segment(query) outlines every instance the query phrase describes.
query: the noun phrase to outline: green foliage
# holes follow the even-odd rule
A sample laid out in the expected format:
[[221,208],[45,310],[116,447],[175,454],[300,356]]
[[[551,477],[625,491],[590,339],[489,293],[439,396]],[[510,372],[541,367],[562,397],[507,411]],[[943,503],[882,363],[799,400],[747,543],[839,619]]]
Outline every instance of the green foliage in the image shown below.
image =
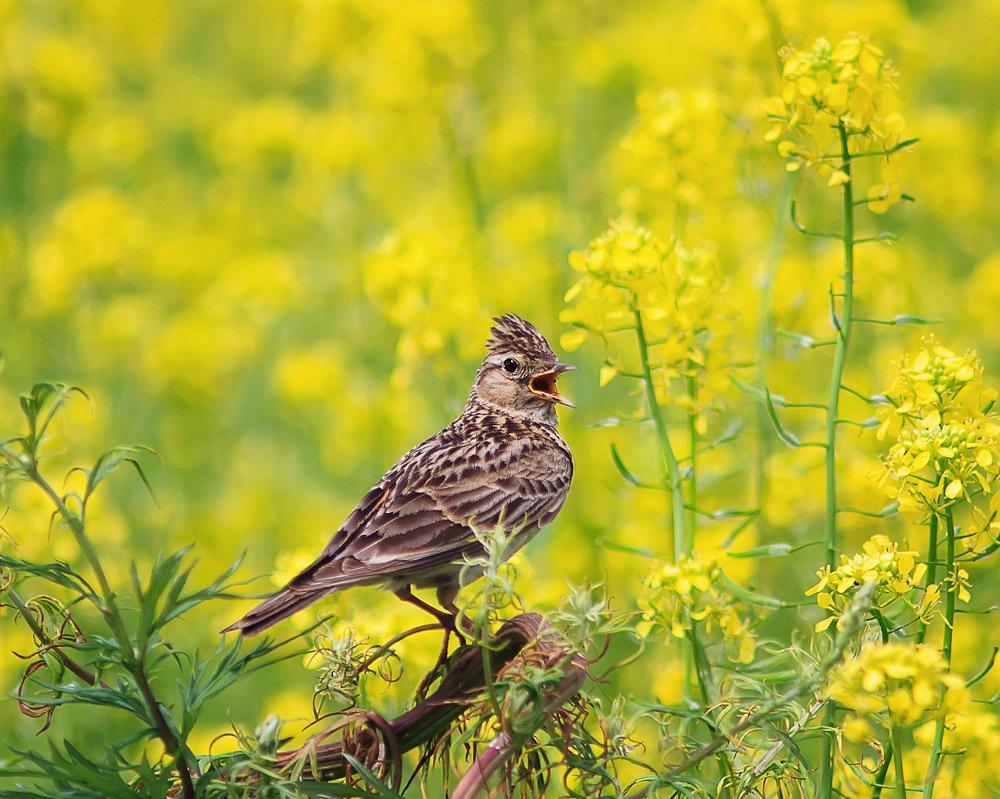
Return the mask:
[[[59,707],[82,706],[97,714],[122,713],[132,720],[126,738],[102,741],[103,760],[86,756],[70,741],[50,745],[47,752],[14,750],[17,759],[4,765],[0,773],[22,787],[5,794],[13,796],[49,796],[54,790],[65,796],[165,796],[177,790],[186,797],[214,792],[203,784],[202,764],[187,744],[205,703],[266,664],[278,647],[265,640],[245,650],[241,639],[222,641],[207,658],[178,646],[166,634],[166,627],[203,603],[232,598],[238,561],[205,586],[191,588],[190,547],[156,558],[144,576],[135,562],[130,565],[131,595],[112,587],[87,528],[87,510],[99,486],[123,466],[130,467],[148,489],[150,485],[136,456],[147,448],[118,447],[100,455],[91,468],[73,467],[67,476],[67,483],[76,472],[85,476],[84,491],[59,493],[41,470],[47,431],[68,397],[81,390],[49,382],[34,386],[20,401],[28,432],[0,442],[0,465],[7,485],[15,481],[33,483],[53,503],[53,535],[73,535],[97,583],[96,587],[66,562],[34,563],[4,555],[0,561],[8,576],[1,597],[31,629],[37,647],[17,695],[24,711],[50,718]],[[24,599],[21,592],[47,584],[59,590],[60,598],[39,594]],[[84,629],[74,616],[86,616],[88,606],[97,612]],[[161,696],[172,673],[176,684],[169,701]],[[152,762],[147,756],[154,741],[165,754]],[[214,775],[209,781],[227,782],[226,775]]]

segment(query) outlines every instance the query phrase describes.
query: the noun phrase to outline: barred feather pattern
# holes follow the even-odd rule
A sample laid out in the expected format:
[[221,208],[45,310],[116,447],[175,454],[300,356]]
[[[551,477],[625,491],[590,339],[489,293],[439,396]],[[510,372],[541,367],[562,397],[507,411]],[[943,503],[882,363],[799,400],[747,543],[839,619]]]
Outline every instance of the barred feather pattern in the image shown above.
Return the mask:
[[[552,421],[515,414],[481,398],[474,389],[460,417],[404,455],[362,499],[319,556],[280,592],[226,629],[254,635],[331,592],[358,585],[382,585],[394,591],[408,587],[458,587],[465,557],[481,554],[481,545],[475,540],[472,528],[491,529],[501,523],[506,531],[516,531],[511,554],[559,514],[574,475],[571,452]],[[491,352],[521,351],[545,362],[557,363],[546,341],[529,323],[515,316],[497,318],[487,346]]]

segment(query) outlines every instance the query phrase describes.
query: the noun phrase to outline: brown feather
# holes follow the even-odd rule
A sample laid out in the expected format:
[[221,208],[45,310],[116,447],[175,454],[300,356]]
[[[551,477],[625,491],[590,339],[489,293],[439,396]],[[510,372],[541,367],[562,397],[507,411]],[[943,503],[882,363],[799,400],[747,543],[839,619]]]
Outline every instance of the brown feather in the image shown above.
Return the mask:
[[[517,545],[522,545],[557,515],[565,499],[574,471],[570,451],[556,429],[554,413],[547,406],[534,415],[504,408],[482,398],[475,388],[462,414],[441,431],[412,449],[365,495],[317,559],[282,590],[226,630],[239,629],[248,635],[257,633],[330,592],[357,585],[384,584],[396,589],[401,586],[457,586],[465,557],[482,552],[471,528],[490,529],[502,522],[507,532],[518,528]],[[496,319],[487,348],[493,353],[516,352],[550,367],[557,360],[543,337],[525,320],[509,315]],[[491,366],[489,357],[477,375],[477,383]]]

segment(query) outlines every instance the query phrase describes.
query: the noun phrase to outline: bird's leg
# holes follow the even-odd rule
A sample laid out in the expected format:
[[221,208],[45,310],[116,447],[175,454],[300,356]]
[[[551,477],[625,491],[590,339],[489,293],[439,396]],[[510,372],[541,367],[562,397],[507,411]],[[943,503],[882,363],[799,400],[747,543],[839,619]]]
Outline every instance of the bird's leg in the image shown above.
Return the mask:
[[401,600],[417,607],[432,615],[445,630],[453,630],[455,627],[455,617],[449,613],[445,612],[434,607],[413,594],[410,586],[407,585],[402,588],[394,592],[394,595]]
[[[451,613],[436,608],[414,595],[410,586],[408,585],[393,593],[397,598],[414,605],[435,617],[444,630],[444,634],[441,651],[434,667],[421,682],[417,690],[418,696],[423,696],[448,659],[448,650],[451,633],[455,632],[463,646],[466,639],[457,631],[457,609],[454,605],[454,597],[457,593],[457,587],[453,592],[449,601]],[[438,590],[439,601],[441,601],[442,589]]]
[[459,591],[459,585],[443,585],[438,587],[436,594],[438,601],[442,608],[450,612],[452,614],[454,630],[462,646],[467,642],[461,632],[472,633],[472,621],[467,617],[461,615],[461,610],[455,605],[455,600]]

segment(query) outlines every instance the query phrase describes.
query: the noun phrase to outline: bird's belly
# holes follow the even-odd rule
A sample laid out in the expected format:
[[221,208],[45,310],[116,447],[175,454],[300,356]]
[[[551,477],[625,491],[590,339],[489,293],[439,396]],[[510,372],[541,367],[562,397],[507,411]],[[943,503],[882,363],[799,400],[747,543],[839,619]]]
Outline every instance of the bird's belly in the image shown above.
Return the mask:
[[[386,583],[389,589],[395,591],[408,586],[415,588],[435,588],[443,586],[465,586],[479,579],[483,573],[483,569],[479,566],[467,564],[461,560],[436,566],[431,569],[393,578]],[[534,537],[539,528],[534,526],[530,526],[518,532],[511,540],[505,554],[505,562]],[[468,549],[469,558],[476,558],[482,556],[484,550],[477,544],[472,544]]]

